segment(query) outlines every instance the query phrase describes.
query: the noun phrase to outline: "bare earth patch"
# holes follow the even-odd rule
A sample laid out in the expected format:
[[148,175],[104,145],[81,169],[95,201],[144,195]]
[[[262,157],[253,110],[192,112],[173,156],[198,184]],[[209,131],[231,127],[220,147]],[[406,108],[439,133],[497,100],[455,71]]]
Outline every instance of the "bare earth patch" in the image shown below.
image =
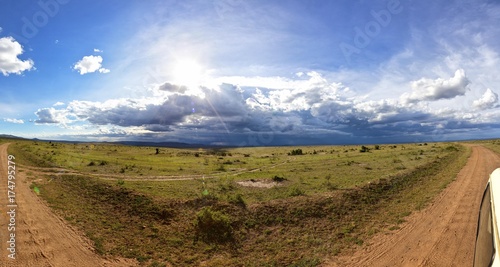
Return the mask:
[[281,186],[281,184],[273,181],[267,181],[259,180],[261,181],[253,180],[249,180],[245,181],[240,181],[236,183],[238,184],[245,187],[267,188],[271,188],[279,186]]

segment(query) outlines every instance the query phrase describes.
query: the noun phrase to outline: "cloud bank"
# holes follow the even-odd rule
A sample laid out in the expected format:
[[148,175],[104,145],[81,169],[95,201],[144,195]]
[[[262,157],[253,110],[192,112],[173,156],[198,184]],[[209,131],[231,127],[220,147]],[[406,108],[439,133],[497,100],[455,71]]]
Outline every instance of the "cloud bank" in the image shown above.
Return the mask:
[[37,117],[36,123],[58,125],[65,127],[83,123],[103,129],[114,129],[112,136],[116,136],[117,129],[126,136],[140,138],[175,138],[184,141],[192,141],[194,137],[186,135],[197,133],[196,139],[211,143],[223,138],[225,144],[267,145],[272,144],[293,144],[301,141],[334,143],[343,142],[371,142],[378,140],[398,141],[435,140],[446,134],[461,134],[480,127],[500,127],[497,121],[500,111],[496,110],[498,96],[489,88],[483,96],[472,103],[470,108],[493,110],[486,117],[465,109],[454,109],[432,108],[426,105],[418,105],[414,102],[438,102],[466,94],[469,81],[462,70],[458,69],[452,78],[422,79],[408,83],[408,92],[392,99],[376,100],[365,100],[364,96],[353,92],[346,86],[338,82],[332,82],[315,72],[310,72],[294,79],[279,78],[280,82],[288,85],[283,88],[252,87],[244,85],[222,84],[214,88],[200,87],[198,91],[188,90],[183,86],[167,82],[156,87],[148,97],[111,99],[103,102],[85,101],[73,101],[64,106],[39,109],[36,113]]

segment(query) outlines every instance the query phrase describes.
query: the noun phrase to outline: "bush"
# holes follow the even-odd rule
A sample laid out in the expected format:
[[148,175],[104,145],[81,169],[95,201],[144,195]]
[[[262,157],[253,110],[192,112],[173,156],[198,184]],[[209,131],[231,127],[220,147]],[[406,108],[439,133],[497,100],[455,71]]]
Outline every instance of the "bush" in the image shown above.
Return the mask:
[[452,145],[449,146],[445,148],[446,151],[455,152],[453,151],[458,151],[460,150],[456,147]]
[[231,222],[229,217],[221,212],[212,210],[211,207],[204,207],[196,214],[196,218],[194,222],[195,232],[196,230],[196,240],[200,239],[205,242],[210,243],[222,243],[230,241],[233,239],[233,231],[231,226]]
[[293,150],[289,153],[287,154],[290,155],[303,155],[303,153],[302,149],[297,149]]
[[360,150],[361,153],[368,152],[371,150],[367,147],[365,146],[362,146]]
[[271,179],[275,182],[282,182],[288,179],[285,179],[287,178],[276,176],[275,176]]

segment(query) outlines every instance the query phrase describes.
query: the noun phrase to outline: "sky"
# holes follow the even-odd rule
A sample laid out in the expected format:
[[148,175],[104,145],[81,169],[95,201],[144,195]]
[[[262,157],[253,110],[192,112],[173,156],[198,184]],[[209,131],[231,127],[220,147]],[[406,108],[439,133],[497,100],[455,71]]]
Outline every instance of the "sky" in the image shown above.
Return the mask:
[[133,141],[178,142],[239,146],[329,144],[360,144],[439,141],[496,138],[500,137],[500,107],[498,97],[500,90],[500,1],[480,0],[419,1],[413,0],[291,0],[287,1],[241,0],[153,0],[135,1],[19,0],[3,3],[0,13],[0,133],[29,138],[84,141]]

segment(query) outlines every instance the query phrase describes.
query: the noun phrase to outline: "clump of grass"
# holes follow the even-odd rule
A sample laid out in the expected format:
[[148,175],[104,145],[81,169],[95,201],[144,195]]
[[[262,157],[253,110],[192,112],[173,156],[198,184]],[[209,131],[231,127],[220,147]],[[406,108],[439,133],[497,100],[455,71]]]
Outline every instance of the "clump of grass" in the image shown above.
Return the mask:
[[225,172],[226,170],[224,166],[225,165],[220,164],[222,165],[218,165],[220,166],[215,170],[218,171]]
[[289,189],[288,194],[290,197],[299,196],[305,195],[305,191],[302,189],[298,187],[294,186]]
[[325,183],[326,188],[331,191],[333,190],[337,190],[338,188],[339,187],[331,183],[331,175],[326,175],[325,178],[326,182]]

